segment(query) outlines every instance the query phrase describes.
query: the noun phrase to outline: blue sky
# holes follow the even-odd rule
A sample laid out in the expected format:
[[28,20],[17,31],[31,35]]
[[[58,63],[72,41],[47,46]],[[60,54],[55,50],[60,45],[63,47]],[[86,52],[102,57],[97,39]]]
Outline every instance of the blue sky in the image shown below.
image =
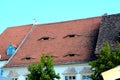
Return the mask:
[[32,24],[34,18],[37,19],[37,20],[39,24],[48,23],[64,21],[78,19],[91,17],[100,16],[104,14],[105,13],[111,14],[115,14],[120,13],[120,0],[0,0],[0,33],[1,33],[8,27],[23,25],[28,24]]

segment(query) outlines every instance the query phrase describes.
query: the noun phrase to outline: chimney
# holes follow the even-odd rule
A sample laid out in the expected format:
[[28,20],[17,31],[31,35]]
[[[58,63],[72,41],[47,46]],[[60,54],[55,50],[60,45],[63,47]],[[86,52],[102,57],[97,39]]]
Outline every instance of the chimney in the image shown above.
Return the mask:
[[103,16],[108,16],[108,14],[106,13],[104,13]]

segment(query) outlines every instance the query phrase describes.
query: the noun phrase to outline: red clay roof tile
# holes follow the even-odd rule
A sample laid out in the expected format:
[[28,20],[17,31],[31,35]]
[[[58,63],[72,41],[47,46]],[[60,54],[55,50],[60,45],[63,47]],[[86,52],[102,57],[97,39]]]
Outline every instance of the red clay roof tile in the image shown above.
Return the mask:
[[[9,62],[6,66],[6,67],[15,66],[26,66],[32,63],[35,63],[39,61],[40,59],[40,57],[43,53],[48,55],[53,56],[53,61],[54,59],[55,64],[59,64],[73,62],[81,62],[88,61],[94,58],[95,57],[93,53],[94,49],[94,45],[96,44],[96,40],[95,40],[98,34],[97,33],[101,21],[101,17],[94,17],[96,18],[92,18],[77,20],[64,22],[48,24],[35,25],[32,32],[31,32],[29,36],[25,42],[15,55]],[[45,38],[46,38],[47,36],[47,39],[42,39]],[[71,35],[72,37],[68,36]]]

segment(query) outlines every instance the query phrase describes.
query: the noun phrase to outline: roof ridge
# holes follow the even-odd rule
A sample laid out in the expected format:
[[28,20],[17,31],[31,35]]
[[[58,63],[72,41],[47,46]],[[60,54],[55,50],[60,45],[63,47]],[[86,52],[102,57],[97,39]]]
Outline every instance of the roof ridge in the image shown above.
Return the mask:
[[102,16],[98,16],[96,17],[84,18],[78,19],[68,20],[55,22],[46,23],[40,24],[36,24],[39,25],[46,25],[59,24],[69,22],[79,21],[84,20],[86,20],[98,18],[102,18]]
[[18,25],[9,27],[6,29],[13,28],[17,28],[15,27],[19,28],[17,27],[23,27],[32,26],[34,24],[23,24],[25,25],[16,26]]

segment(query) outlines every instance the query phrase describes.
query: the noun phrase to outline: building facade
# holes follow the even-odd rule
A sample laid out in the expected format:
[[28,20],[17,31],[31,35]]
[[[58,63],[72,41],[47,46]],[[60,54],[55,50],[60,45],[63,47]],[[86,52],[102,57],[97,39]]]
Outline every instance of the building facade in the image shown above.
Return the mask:
[[[92,72],[91,73],[90,67],[87,63],[81,64],[76,64],[78,63],[74,64],[71,64],[57,65],[54,66],[55,72],[60,74],[61,79],[59,80],[91,80],[90,77],[89,77]],[[11,78],[15,80],[27,80],[27,76],[25,75],[29,74],[28,69],[27,71],[27,67],[20,66],[22,67],[16,67],[6,68],[5,67],[3,76],[5,76]]]

